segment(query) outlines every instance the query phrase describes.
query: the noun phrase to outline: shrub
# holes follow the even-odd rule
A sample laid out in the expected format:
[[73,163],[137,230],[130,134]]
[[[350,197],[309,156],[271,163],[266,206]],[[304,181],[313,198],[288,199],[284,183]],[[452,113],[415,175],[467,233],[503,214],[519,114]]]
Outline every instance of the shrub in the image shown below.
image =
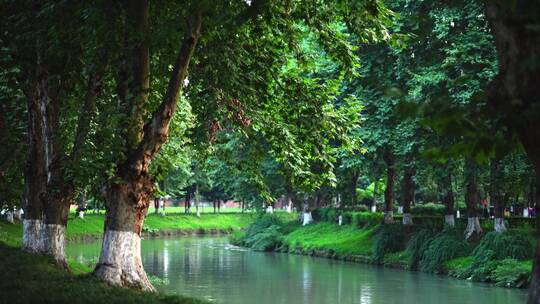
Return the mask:
[[271,227],[272,226],[280,226],[282,223],[280,219],[274,214],[264,214],[260,216],[251,224],[250,224],[246,230],[245,237],[247,239],[251,238],[258,234],[262,232],[267,228]]
[[381,213],[362,212],[358,213],[353,213],[351,223],[355,226],[362,228],[375,226],[381,223],[383,219],[383,214]]
[[356,204],[358,205],[351,206],[347,206],[345,207],[347,211],[358,212],[367,212],[369,211],[369,207],[367,205],[361,204]]
[[355,213],[351,212],[344,212],[343,215],[343,223],[344,225],[348,225],[352,223],[353,221],[353,217]]
[[475,262],[485,261],[486,259],[493,260],[501,260],[507,258],[512,258],[520,260],[523,260],[532,258],[533,250],[533,246],[528,237],[522,233],[511,231],[500,233],[494,231],[486,234],[482,239],[480,243],[473,253]]
[[279,226],[273,225],[267,228],[252,236],[244,238],[244,243],[246,246],[258,251],[271,251],[279,247],[281,243],[281,239],[283,235],[279,230]]
[[373,259],[375,263],[382,263],[384,259],[385,254],[390,253],[398,252],[404,250],[406,243],[406,234],[401,224],[396,223],[394,224],[390,224],[382,225],[375,237]]
[[444,215],[445,206],[441,204],[429,203],[425,204],[418,204],[412,207],[411,209],[411,213],[417,215]]
[[233,245],[240,246],[244,245],[243,243],[246,233],[241,231],[234,231],[229,237],[229,243],[231,243]]
[[525,287],[529,284],[530,280],[530,276],[532,265],[531,261],[519,261],[515,259],[504,259],[498,264],[489,277],[490,281],[494,282],[497,286],[512,287],[519,287],[517,288]]
[[446,270],[445,267],[447,262],[455,258],[467,255],[470,251],[469,245],[461,239],[461,236],[453,232],[447,231],[438,234],[434,239],[429,242],[429,244],[422,254],[422,258],[420,262],[420,267],[422,271],[433,273],[440,273]]
[[407,244],[407,251],[409,255],[408,265],[409,269],[417,269],[420,262],[431,241],[435,236],[434,232],[427,229],[423,229],[413,235]]
[[[474,281],[485,281],[502,282],[503,285],[509,282],[512,276],[517,276],[517,274],[508,272],[508,267],[513,262],[508,262],[501,268],[496,276],[495,273],[501,264],[501,260],[509,259],[522,260],[532,258],[533,250],[533,245],[525,234],[512,231],[508,231],[503,233],[493,232],[487,233],[473,252],[473,261],[469,268],[461,271],[460,276],[470,278]],[[519,276],[518,276],[515,284],[519,283]]]

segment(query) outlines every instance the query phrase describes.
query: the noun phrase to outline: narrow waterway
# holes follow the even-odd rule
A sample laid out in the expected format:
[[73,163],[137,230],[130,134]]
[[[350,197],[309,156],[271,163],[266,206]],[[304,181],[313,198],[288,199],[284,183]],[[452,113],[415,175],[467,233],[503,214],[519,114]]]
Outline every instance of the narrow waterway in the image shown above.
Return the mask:
[[[525,303],[527,293],[523,290],[502,288],[426,274],[310,257],[282,254],[255,252],[228,245],[226,238],[195,237],[184,237],[180,238],[158,238],[144,240],[142,244],[142,256],[145,269],[151,275],[164,279],[164,284],[156,286],[161,292],[178,294],[205,299],[210,302],[228,304],[297,304],[329,304],[333,303],[350,304],[380,304],[384,303],[439,304],[498,304]],[[100,242],[69,244],[67,250],[68,255],[80,261],[87,260],[96,260],[99,254]]]

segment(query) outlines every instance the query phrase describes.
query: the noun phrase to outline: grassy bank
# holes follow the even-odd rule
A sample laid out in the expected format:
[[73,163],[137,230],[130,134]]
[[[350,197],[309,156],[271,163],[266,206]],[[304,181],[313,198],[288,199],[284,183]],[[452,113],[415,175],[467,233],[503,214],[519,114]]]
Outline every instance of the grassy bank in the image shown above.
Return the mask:
[[[93,277],[89,274],[92,268],[68,259],[70,272],[57,268],[48,257],[24,253],[20,249],[22,242],[22,226],[20,222],[13,224],[0,220],[0,275],[0,303],[31,303],[35,302],[62,303],[75,302],[82,303],[205,303],[198,300],[173,296],[143,293],[127,289],[109,286]],[[187,231],[208,232],[213,230],[230,231],[236,231],[244,228],[255,220],[256,214],[228,213],[230,214],[204,214],[199,218],[194,215],[176,214],[169,214],[165,216],[149,214],[145,221],[144,231],[148,232],[171,231]],[[83,220],[70,213],[67,230],[67,236],[69,240],[97,237],[102,236],[104,224],[104,215],[87,214]],[[291,215],[279,215],[285,219]]]
[[[123,303],[177,303],[181,304],[198,303],[206,303],[195,299],[155,294],[143,293],[128,289],[110,286],[100,281],[88,274],[79,274],[69,273],[56,267],[50,258],[43,256],[24,253],[18,248],[0,242],[0,291],[0,303]],[[80,267],[75,270],[81,271]],[[4,231],[4,224],[1,229]]]
[[430,225],[403,226],[399,223],[388,225],[381,225],[372,219],[377,215],[359,214],[347,225],[339,226],[333,223],[323,221],[303,227],[298,222],[284,221],[266,216],[257,220],[244,232],[235,234],[230,240],[235,244],[252,248],[256,250],[285,252],[376,264],[390,267],[421,271],[429,273],[446,275],[461,279],[493,283],[498,286],[513,287],[525,287],[529,284],[535,243],[534,232],[531,228],[514,228],[505,233],[486,232],[467,241],[463,237],[463,228],[459,225],[454,229],[444,229]]
[[[174,230],[206,232],[213,230],[233,231],[242,229],[248,226],[257,216],[251,213],[232,213],[230,214],[203,214],[200,218],[194,215],[172,214],[165,216],[150,214],[146,217],[143,232],[176,231]],[[76,214],[70,214],[67,229],[67,236],[68,240],[77,240],[92,237],[100,237],[103,233],[105,215],[100,215],[88,214],[82,220],[74,215]],[[4,221],[0,221],[0,241],[13,246],[20,246],[22,238],[22,225],[18,222],[14,224],[10,224]]]

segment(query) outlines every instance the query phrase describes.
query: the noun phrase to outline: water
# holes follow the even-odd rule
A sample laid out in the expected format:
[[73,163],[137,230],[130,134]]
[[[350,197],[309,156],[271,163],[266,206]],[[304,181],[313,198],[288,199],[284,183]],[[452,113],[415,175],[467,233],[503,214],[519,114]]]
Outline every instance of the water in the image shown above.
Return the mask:
[[[254,252],[228,245],[226,238],[181,237],[183,238],[160,238],[144,240],[142,244],[142,256],[145,269],[151,275],[166,279],[166,284],[157,286],[158,291],[200,298],[214,303],[235,304],[253,303],[262,304],[298,303],[307,304],[330,303],[355,304],[403,303],[420,304],[424,303],[449,304],[495,304],[526,303],[526,294],[524,290],[508,289],[426,274],[324,259],[292,255]],[[66,254],[81,261],[96,258],[99,254],[100,242],[69,244]]]

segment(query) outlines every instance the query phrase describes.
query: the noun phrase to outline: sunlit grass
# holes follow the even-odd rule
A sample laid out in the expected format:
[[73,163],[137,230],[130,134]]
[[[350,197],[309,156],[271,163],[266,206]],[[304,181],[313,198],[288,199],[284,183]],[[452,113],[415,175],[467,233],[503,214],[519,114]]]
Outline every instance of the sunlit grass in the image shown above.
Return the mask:
[[342,254],[354,254],[369,255],[372,253],[373,243],[372,237],[375,228],[360,230],[350,225],[344,226],[339,226],[335,224],[327,223],[318,223],[299,228],[293,231],[284,237],[283,241],[290,249],[299,248],[310,250],[313,249],[323,249],[332,250],[337,253]]

